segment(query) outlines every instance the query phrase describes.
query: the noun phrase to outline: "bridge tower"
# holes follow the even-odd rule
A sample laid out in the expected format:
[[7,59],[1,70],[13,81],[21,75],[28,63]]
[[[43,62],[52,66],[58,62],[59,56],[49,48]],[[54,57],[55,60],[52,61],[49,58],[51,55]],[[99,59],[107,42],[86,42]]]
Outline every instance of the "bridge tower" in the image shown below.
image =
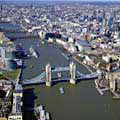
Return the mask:
[[76,64],[72,62],[70,64],[70,78],[71,76],[70,81],[71,84],[76,84],[75,76],[76,68]]
[[51,66],[52,65],[48,64],[46,66],[46,86],[50,87],[51,85]]

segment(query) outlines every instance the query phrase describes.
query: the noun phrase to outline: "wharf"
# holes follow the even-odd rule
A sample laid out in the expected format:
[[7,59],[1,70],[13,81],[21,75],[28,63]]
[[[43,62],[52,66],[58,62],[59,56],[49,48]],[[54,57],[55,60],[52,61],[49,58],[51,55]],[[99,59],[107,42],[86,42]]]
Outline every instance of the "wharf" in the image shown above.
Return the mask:
[[104,95],[104,91],[106,91],[110,89],[108,87],[101,89],[98,85],[98,83],[96,79],[95,82],[96,88],[97,90],[100,94],[101,95],[103,96]]
[[113,99],[120,99],[120,95],[117,93],[113,91],[111,91],[114,96],[113,95]]

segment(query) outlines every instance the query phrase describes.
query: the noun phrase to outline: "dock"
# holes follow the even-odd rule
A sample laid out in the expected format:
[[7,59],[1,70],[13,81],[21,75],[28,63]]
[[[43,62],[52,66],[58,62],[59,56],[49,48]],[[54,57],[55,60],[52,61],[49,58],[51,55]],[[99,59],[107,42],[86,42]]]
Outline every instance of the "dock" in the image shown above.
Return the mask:
[[97,80],[95,80],[95,82],[96,88],[100,95],[103,96],[104,95],[104,91],[106,91],[110,89],[108,87],[101,89],[98,85]]
[[98,87],[96,86],[97,91],[99,92],[102,97],[104,94],[102,90]]
[[111,90],[111,91],[114,96],[111,98],[116,99],[120,99],[120,95],[114,91]]

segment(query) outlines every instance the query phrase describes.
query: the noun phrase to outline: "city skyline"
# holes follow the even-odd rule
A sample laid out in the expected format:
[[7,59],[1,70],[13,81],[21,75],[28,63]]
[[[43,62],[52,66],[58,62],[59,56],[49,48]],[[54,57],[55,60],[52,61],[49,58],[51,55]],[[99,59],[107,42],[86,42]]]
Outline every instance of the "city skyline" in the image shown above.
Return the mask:
[[0,120],[74,120],[118,120],[120,117],[120,102],[115,102],[120,100],[120,0],[0,0],[0,94]]

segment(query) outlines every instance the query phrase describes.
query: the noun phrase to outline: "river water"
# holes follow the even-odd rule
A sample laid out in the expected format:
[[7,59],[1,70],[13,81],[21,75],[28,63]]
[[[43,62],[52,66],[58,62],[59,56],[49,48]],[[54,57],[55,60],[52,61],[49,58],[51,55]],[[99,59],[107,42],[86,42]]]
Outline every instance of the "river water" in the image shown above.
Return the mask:
[[[119,111],[120,101],[118,100],[113,100],[109,92],[106,92],[104,96],[100,96],[96,90],[95,87],[94,82],[95,81],[92,80],[88,81],[82,81],[78,83],[78,84],[74,86],[69,84],[70,83],[60,83],[55,85],[51,88],[48,88],[44,85],[31,86],[35,95],[36,96],[34,100],[35,104],[40,104],[44,105],[46,109],[51,115],[53,120],[120,120],[120,109]],[[25,66],[26,66],[23,73],[23,78],[25,79],[29,79],[34,77],[40,74],[42,68],[49,62],[54,66],[67,66],[69,65],[69,61],[64,58],[61,54],[61,51],[54,45],[41,45],[39,41],[39,38],[29,38],[27,39],[17,39],[16,44],[21,43],[24,48],[28,51],[29,47],[32,46],[38,51],[40,56],[39,59],[37,59],[33,57],[30,59],[26,59],[25,62]],[[85,73],[89,72],[82,66],[77,63],[77,67],[81,72]],[[65,89],[65,93],[66,94],[62,95],[59,93],[59,87],[61,87],[61,86]],[[25,105],[29,103],[31,98],[30,98],[25,101]],[[31,65],[33,65],[33,68],[30,68]],[[29,92],[28,94],[25,96],[29,96]],[[27,120],[27,117],[24,119]],[[0,27],[1,25],[4,26],[1,23]],[[13,34],[15,33],[11,33],[9,34]],[[28,114],[30,115],[29,111]]]

